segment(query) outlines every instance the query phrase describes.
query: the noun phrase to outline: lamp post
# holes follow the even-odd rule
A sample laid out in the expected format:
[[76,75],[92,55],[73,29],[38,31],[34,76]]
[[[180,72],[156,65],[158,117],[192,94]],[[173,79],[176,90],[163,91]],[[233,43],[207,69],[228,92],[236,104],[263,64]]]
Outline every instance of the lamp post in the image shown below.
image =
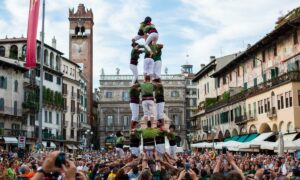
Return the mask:
[[214,148],[214,138],[216,131],[213,127],[212,129],[207,132],[212,135],[212,140],[213,146]]
[[93,134],[93,132],[92,131],[88,129],[88,130],[85,131],[85,141],[86,139],[85,143],[85,147],[89,149],[91,149],[91,137]]

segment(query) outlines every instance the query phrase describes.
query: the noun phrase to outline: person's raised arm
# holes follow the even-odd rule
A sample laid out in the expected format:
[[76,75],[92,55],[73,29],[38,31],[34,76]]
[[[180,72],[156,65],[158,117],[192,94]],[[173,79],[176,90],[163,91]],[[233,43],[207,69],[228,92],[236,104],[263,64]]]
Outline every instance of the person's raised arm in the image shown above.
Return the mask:
[[220,155],[216,157],[216,164],[214,168],[213,173],[217,173],[221,171],[220,170],[221,163],[223,159],[223,155]]
[[234,160],[234,158],[232,154],[233,153],[228,152],[226,153],[228,162],[229,162],[234,169],[235,170],[240,174],[243,180],[245,180],[246,179],[244,175],[242,170],[237,166]]

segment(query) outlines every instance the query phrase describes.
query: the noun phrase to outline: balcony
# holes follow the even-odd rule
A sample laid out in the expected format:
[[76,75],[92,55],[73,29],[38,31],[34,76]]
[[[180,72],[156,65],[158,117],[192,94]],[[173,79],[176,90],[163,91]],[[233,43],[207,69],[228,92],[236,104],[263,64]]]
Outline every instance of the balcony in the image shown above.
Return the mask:
[[203,132],[208,133],[209,129],[209,127],[207,126],[203,126],[202,128]]
[[239,125],[242,124],[247,123],[248,119],[246,115],[243,115],[235,117],[235,123]]
[[22,115],[22,109],[15,108],[11,107],[10,107],[5,106],[1,108],[0,106],[0,116],[6,116],[21,117]]
[[42,135],[43,140],[53,140],[60,141],[64,140],[63,136],[60,135],[56,136],[54,134],[47,132],[43,132]]
[[272,119],[278,116],[277,115],[277,114],[275,106],[274,108],[273,106],[269,112],[267,112],[267,114],[268,118]]
[[26,130],[12,129],[0,129],[0,136],[13,136],[17,137],[19,136],[23,136],[27,137],[27,132]]
[[254,87],[252,87],[246,90],[241,91],[241,92],[232,96],[231,96],[227,99],[220,100],[214,103],[210,106],[205,109],[205,113],[211,112],[226,106],[231,105],[244,100],[247,98],[263,93],[279,86],[290,82],[300,82],[300,71],[292,71],[284,74],[280,76],[273,78]]

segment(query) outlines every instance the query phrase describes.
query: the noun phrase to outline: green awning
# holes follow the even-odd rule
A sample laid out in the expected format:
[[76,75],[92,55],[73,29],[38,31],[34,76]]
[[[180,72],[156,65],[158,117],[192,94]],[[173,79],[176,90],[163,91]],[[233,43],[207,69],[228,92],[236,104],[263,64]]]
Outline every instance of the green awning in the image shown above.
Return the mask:
[[236,140],[240,137],[239,136],[236,136],[232,137],[233,142],[234,141],[238,141]]
[[258,135],[259,134],[254,133],[256,134],[250,134],[246,140],[243,142],[249,142],[256,138]]
[[243,135],[239,137],[240,138],[236,140],[239,142],[243,142],[247,139],[248,135]]
[[230,141],[232,138],[227,138],[223,140],[225,141],[224,142]]

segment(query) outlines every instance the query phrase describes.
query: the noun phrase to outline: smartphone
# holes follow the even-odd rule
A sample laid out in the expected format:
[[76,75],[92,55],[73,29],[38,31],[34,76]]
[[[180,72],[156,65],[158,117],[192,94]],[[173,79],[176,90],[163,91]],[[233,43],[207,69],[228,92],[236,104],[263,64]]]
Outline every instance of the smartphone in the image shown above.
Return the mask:
[[55,161],[55,165],[56,167],[60,167],[61,168],[63,164],[67,163],[66,162],[65,153],[61,152],[60,152]]
[[227,147],[222,147],[222,153],[225,154],[227,153],[228,149]]
[[185,164],[185,170],[187,173],[190,169],[190,165],[187,161]]

